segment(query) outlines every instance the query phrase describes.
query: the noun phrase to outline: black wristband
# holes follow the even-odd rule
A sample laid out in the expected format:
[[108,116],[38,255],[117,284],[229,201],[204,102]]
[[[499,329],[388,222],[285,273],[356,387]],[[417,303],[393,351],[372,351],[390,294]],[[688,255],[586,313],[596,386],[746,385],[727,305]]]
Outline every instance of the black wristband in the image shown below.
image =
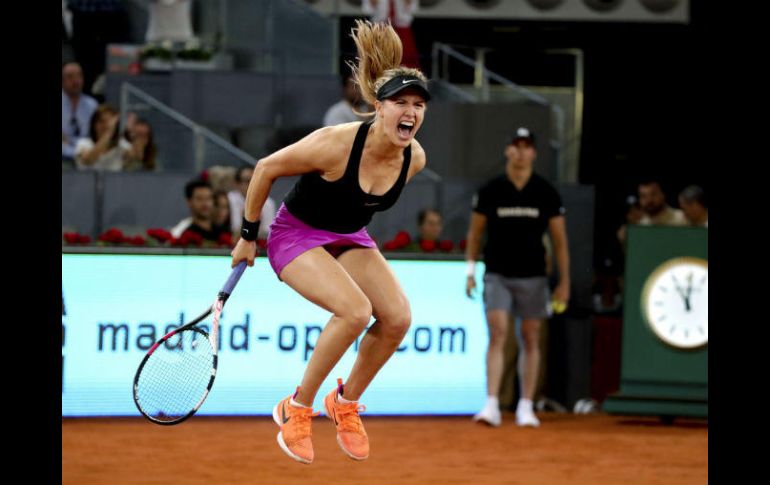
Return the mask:
[[242,221],[241,234],[242,239],[249,241],[254,241],[257,239],[260,221],[258,220],[254,222],[248,221],[244,217]]

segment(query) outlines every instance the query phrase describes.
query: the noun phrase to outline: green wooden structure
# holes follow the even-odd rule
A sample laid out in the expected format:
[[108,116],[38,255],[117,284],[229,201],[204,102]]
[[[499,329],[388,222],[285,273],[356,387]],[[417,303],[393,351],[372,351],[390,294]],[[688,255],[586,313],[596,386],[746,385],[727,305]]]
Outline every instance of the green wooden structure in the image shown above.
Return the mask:
[[[708,417],[708,302],[707,298],[708,252],[708,229],[688,227],[630,226],[628,232],[623,321],[621,381],[620,390],[605,401],[603,407],[606,412],[613,414],[660,416],[664,421],[670,422],[676,417]],[[694,344],[681,344],[689,338]]]

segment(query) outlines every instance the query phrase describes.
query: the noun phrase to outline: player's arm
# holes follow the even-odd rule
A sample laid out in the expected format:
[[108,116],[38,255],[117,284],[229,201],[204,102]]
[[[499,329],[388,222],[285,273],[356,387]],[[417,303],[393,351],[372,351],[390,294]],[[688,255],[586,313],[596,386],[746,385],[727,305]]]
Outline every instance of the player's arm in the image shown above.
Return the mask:
[[554,298],[564,303],[569,302],[570,290],[569,254],[567,238],[565,217],[561,215],[549,218],[549,230],[553,244],[555,258],[559,274],[559,282],[554,292]]
[[466,288],[466,293],[468,297],[472,297],[472,293],[476,286],[475,279],[475,265],[479,252],[482,236],[487,223],[487,216],[476,211],[472,211],[468,232],[466,238],[466,260],[468,264]]
[[256,165],[246,195],[244,215],[247,220],[252,222],[258,220],[263,206],[268,196],[273,183],[277,178],[302,174],[312,172],[326,172],[336,163],[340,161],[340,150],[344,148],[340,135],[340,130],[336,127],[325,127],[317,130],[291,145],[287,146],[260,160]]
[[231,254],[233,258],[231,264],[233,268],[241,261],[245,260],[252,267],[257,253],[256,238],[259,229],[256,223],[259,219],[262,208],[266,201],[273,183],[278,177],[297,175],[316,171],[324,174],[333,169],[341,160],[345,160],[346,151],[349,147],[345,144],[346,130],[338,127],[325,127],[317,130],[297,142],[282,149],[260,160],[256,165],[246,195],[242,233],[250,231],[250,240],[240,238]]

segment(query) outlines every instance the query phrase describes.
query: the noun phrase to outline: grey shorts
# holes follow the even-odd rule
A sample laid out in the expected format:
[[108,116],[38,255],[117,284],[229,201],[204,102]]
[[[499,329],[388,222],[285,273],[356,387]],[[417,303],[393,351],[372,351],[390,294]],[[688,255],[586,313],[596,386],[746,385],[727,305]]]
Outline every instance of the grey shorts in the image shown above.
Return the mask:
[[486,311],[495,310],[505,310],[516,316],[527,319],[547,319],[550,315],[550,295],[547,278],[543,276],[538,277],[508,278],[496,273],[487,272],[484,276],[484,287],[483,296]]

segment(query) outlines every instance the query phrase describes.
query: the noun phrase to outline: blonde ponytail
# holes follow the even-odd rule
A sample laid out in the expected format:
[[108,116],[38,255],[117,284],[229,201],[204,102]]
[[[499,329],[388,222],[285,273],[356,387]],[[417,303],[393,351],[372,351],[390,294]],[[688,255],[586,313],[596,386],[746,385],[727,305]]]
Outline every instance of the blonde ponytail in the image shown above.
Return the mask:
[[356,45],[358,53],[358,65],[348,63],[354,74],[354,78],[359,87],[363,99],[372,106],[376,99],[376,90],[375,83],[386,71],[400,66],[403,50],[401,41],[390,23],[372,23],[368,21],[356,20],[356,26],[352,30],[351,35]]

